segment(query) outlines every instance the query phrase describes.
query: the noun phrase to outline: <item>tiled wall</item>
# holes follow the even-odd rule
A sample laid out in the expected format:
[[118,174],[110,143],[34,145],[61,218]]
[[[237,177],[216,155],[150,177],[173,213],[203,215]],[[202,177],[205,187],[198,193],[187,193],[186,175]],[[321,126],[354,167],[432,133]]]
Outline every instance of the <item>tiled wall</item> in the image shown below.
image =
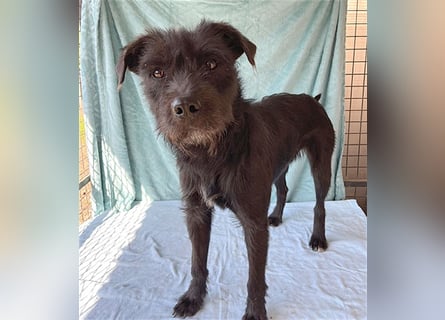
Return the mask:
[[367,0],[348,0],[348,6],[346,28],[346,47],[345,70],[345,139],[344,153],[342,161],[343,173],[345,181],[347,199],[352,198],[357,199],[358,203],[366,212],[367,206],[367,107]]

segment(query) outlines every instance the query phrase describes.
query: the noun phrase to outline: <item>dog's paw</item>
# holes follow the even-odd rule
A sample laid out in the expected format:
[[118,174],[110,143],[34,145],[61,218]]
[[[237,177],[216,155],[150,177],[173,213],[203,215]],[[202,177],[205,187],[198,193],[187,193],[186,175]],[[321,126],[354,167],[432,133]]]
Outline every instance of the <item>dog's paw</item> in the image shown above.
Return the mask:
[[250,315],[246,313],[242,318],[242,320],[267,320],[267,318],[266,314],[256,315]]
[[184,318],[186,317],[195,315],[201,308],[203,303],[203,299],[195,299],[191,298],[186,295],[183,295],[179,300],[175,307],[174,306],[173,316],[175,317],[179,317]]
[[268,219],[269,225],[274,226],[278,226],[282,223],[282,219],[277,217],[271,216],[269,216]]
[[328,246],[326,238],[324,236],[322,237],[312,235],[310,240],[309,245],[312,249],[314,251],[322,252],[326,250]]
[[[264,302],[264,299],[252,299],[248,298],[248,301],[246,307],[245,314],[243,315],[242,320],[267,320],[267,314]],[[262,303],[259,302],[262,301]]]

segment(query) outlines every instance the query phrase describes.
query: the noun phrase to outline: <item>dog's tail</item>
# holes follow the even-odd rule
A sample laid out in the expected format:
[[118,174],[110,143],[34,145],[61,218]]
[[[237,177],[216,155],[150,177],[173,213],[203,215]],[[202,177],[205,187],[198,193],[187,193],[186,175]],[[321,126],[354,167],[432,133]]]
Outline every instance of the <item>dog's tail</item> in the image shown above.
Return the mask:
[[317,95],[313,98],[317,101],[319,101],[321,97],[321,93]]

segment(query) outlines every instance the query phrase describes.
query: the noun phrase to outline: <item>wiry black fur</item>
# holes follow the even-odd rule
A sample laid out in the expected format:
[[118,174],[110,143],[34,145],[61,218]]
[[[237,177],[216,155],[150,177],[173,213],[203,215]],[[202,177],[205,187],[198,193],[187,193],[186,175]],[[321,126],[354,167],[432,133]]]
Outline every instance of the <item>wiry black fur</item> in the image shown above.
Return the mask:
[[[277,226],[282,223],[282,215],[288,189],[285,179],[289,164],[304,150],[310,162],[316,190],[316,200],[313,231],[309,244],[313,250],[326,250],[324,200],[329,189],[331,176],[331,160],[335,139],[333,127],[325,111],[318,101],[322,95],[314,97],[304,94],[276,94],[253,103],[243,98],[235,64],[237,58],[244,53],[253,66],[256,46],[229,24],[203,21],[195,30],[152,30],[125,47],[117,65],[120,86],[124,80],[127,67],[142,78],[146,96],[157,121],[159,131],[173,147],[176,155],[188,230],[192,245],[192,281],[188,290],[179,300],[174,309],[174,316],[184,317],[194,315],[201,308],[206,294],[207,260],[212,215],[214,205],[233,210],[244,230],[249,262],[248,298],[244,319],[266,319],[265,298],[266,291],[265,272],[268,243],[268,225]],[[272,214],[267,216],[272,183],[277,187],[277,204]]]

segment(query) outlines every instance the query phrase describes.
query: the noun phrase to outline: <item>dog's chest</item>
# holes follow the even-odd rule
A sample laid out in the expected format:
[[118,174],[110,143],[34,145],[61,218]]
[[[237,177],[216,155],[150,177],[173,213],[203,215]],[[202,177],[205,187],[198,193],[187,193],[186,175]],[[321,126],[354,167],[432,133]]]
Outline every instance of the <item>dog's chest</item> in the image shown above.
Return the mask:
[[216,205],[222,208],[227,208],[227,192],[221,187],[220,183],[220,179],[218,175],[214,175],[212,176],[208,176],[203,179],[199,179],[198,186],[198,190],[202,198],[208,207],[212,207]]
[[189,170],[187,174],[193,183],[190,187],[201,196],[202,200],[206,203],[208,207],[218,206],[222,208],[225,208],[229,206],[234,192],[235,187],[237,184],[236,169],[232,167],[232,168],[226,165],[221,166],[214,163],[213,165],[195,164]]
[[[225,140],[225,143],[221,143],[220,148],[216,156],[210,156],[205,152],[198,152],[202,150],[195,150],[198,156],[191,158],[190,157],[178,159],[181,176],[187,183],[182,184],[186,187],[185,194],[198,193],[207,206],[212,207],[216,205],[222,208],[230,207],[240,190],[242,192],[245,185],[247,168],[246,169],[247,149],[245,139],[238,137],[238,139]],[[232,143],[234,141],[239,143]]]

